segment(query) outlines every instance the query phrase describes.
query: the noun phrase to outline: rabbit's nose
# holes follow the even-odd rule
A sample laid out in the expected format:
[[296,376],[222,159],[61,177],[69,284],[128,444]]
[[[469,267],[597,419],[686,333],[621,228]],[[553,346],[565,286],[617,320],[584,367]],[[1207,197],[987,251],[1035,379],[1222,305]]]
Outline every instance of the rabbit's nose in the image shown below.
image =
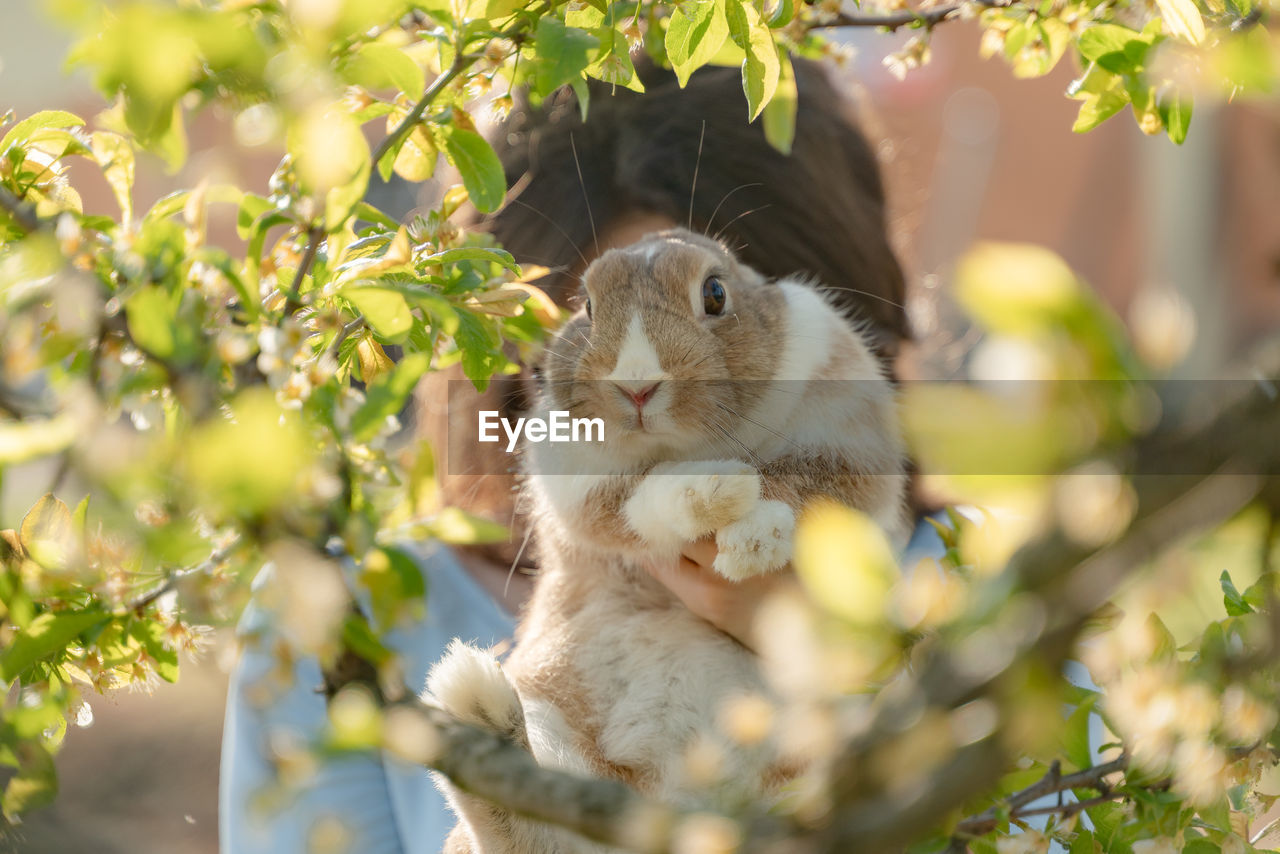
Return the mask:
[[646,403],[651,399],[660,385],[661,381],[648,384],[637,388],[638,383],[614,383],[627,398],[632,401],[638,410],[643,408]]

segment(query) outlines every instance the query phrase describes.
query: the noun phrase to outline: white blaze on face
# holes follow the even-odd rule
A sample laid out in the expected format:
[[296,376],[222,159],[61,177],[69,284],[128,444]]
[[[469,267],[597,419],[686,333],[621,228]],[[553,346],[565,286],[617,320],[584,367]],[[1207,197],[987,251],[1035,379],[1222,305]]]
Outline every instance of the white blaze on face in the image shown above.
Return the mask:
[[633,314],[628,326],[613,371],[604,378],[613,382],[625,384],[658,382],[669,377],[662,369],[657,352],[645,332],[639,312]]

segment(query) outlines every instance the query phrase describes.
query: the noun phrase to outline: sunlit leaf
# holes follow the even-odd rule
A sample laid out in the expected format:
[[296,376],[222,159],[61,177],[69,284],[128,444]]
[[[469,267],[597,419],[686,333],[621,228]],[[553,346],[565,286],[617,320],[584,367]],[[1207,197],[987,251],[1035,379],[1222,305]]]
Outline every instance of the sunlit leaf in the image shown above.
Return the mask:
[[766,138],[773,147],[784,154],[790,154],[794,139],[798,100],[798,96],[793,67],[790,59],[785,52],[780,50],[779,55],[781,69],[777,88],[772,98],[763,110],[762,120]]
[[1082,289],[1073,271],[1053,252],[1032,244],[979,243],[961,259],[956,276],[956,296],[967,312],[989,329],[1016,333],[1042,327],[1060,319],[1079,297]]
[[726,15],[729,32],[733,41],[746,55],[742,67],[744,93],[747,97],[749,119],[754,120],[771,100],[777,87],[781,68],[772,33],[754,5],[746,0],[726,0]]
[[402,49],[381,43],[370,43],[362,46],[343,70],[348,79],[371,89],[393,87],[404,93],[411,101],[417,101],[422,97],[425,87],[423,71]]
[[22,676],[38,661],[62,653],[70,642],[84,631],[107,620],[109,616],[102,611],[95,610],[49,612],[39,615],[28,625],[16,633],[8,647],[0,653],[0,680],[7,683]]
[[492,543],[507,540],[510,536],[510,532],[506,527],[466,512],[460,508],[450,507],[443,510],[427,524],[430,535],[444,543],[459,545]]
[[356,285],[343,288],[341,295],[356,307],[369,324],[372,329],[385,339],[392,342],[402,341],[412,327],[413,318],[404,296],[395,291],[370,285]]
[[453,127],[446,136],[446,151],[451,162],[457,167],[472,202],[479,211],[487,213],[495,211],[502,203],[506,193],[506,181],[502,164],[487,141],[473,131]]
[[684,86],[692,72],[707,63],[720,49],[730,34],[725,12],[724,0],[698,0],[685,4],[672,13],[665,38],[665,48],[680,85]]
[[398,414],[402,410],[409,395],[429,366],[431,358],[430,353],[409,353],[390,369],[367,382],[365,402],[358,408],[352,417],[350,427],[352,435],[357,441],[368,441],[379,431],[388,417]]
[[0,138],[0,154],[5,154],[11,146],[24,144],[37,131],[48,128],[65,128],[81,126],[85,121],[72,113],[63,111],[50,110],[38,112],[18,122]]
[[19,814],[49,803],[54,799],[58,790],[56,771],[53,758],[48,749],[38,741],[25,741],[18,744],[15,749],[18,771],[7,783],[0,798],[0,809],[6,819],[15,820]]
[[75,441],[78,433],[74,417],[67,413],[61,413],[51,418],[0,423],[0,465],[11,465],[55,453],[64,449]]
[[599,45],[599,40],[589,32],[566,26],[555,17],[543,17],[538,22],[536,32],[535,87],[540,94],[548,95],[561,85],[579,78],[590,63],[590,51]]
[[817,604],[831,613],[857,626],[867,627],[882,624],[887,614],[889,593],[898,571],[892,551],[883,532],[870,518],[859,512],[833,503],[812,506],[803,514],[796,532],[794,562],[799,577]]
[[233,401],[230,408],[235,421],[218,415],[197,428],[182,449],[182,466],[190,486],[228,512],[238,515],[251,515],[275,506],[287,496],[296,494],[298,477],[312,459],[313,451],[302,425],[294,414],[283,411],[269,391],[260,388],[244,392]]
[[1164,22],[1170,33],[1196,45],[1202,44],[1205,40],[1206,32],[1203,19],[1193,0],[1157,0],[1157,4]]
[[44,495],[25,515],[19,531],[22,545],[26,553],[43,566],[58,569],[65,567],[76,551],[77,534],[70,510],[64,502],[50,493]]

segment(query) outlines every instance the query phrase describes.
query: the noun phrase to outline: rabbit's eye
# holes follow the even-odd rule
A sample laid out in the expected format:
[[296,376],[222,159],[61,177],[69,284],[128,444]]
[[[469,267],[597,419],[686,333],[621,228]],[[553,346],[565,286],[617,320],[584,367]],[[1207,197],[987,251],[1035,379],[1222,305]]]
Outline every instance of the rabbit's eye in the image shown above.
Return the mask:
[[592,304],[589,298],[585,302],[585,308],[588,319],[592,321]]
[[719,279],[715,276],[707,278],[703,285],[704,312],[708,315],[720,315],[724,311],[726,300],[726,292]]

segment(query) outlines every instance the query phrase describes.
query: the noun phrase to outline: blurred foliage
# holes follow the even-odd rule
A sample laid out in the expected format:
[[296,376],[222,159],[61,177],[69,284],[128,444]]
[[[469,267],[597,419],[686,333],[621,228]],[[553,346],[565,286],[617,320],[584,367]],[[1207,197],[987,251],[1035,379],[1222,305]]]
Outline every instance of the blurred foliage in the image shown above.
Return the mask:
[[[415,563],[397,544],[414,537],[466,543],[505,536],[493,525],[438,504],[431,448],[394,440],[409,393],[424,373],[457,363],[478,389],[534,351],[554,309],[504,250],[454,222],[463,204],[494,212],[507,196],[502,168],[469,109],[483,95],[495,116],[505,115],[519,86],[537,102],[567,84],[588,113],[587,78],[640,91],[632,56],[641,49],[685,79],[707,62],[741,67],[748,111],[779,150],[790,150],[797,102],[791,58],[841,55],[821,34],[842,19],[837,3],[739,1],[518,3],[507,0],[225,0],[221,2],[50,0],[47,7],[80,35],[69,62],[88,71],[110,106],[91,121],[57,110],[0,119],[0,466],[27,479],[50,475],[48,493],[2,536],[0,582],[0,763],[10,769],[0,804],[7,822],[55,795],[53,759],[69,723],[88,725],[93,693],[177,679],[180,653],[199,652],[210,623],[232,618],[246,597],[241,578],[269,561],[275,568],[270,591],[290,656],[313,654],[328,662],[345,646],[394,675],[383,634],[420,611],[427,589]],[[946,560],[895,576],[890,553],[866,520],[826,507],[801,532],[798,570],[820,607],[804,618],[799,636],[817,638],[811,661],[828,694],[862,696],[901,677],[916,650],[940,644],[987,653],[1009,605],[992,578],[1004,558],[1053,514],[1064,471],[1147,430],[1143,366],[1111,319],[1059,260],[1029,247],[984,247],[961,268],[959,298],[980,325],[1062,379],[1107,380],[1106,384],[1056,384],[1024,414],[1034,426],[1020,446],[1000,449],[1016,469],[1042,472],[1015,490],[1020,509],[1009,526],[953,515]],[[1274,739],[1274,659],[1239,668],[1275,603],[1270,568],[1242,589],[1223,577],[1225,609],[1193,625],[1176,645],[1156,618],[1102,636],[1079,654],[1095,668],[1096,687],[1077,688],[1028,672],[1008,709],[971,709],[942,728],[966,738],[997,721],[1026,760],[1001,783],[1002,793],[1044,773],[1054,758],[1084,769],[1102,748],[1088,724],[1097,709],[1136,764],[1079,818],[1055,818],[1041,834],[1007,835],[1024,820],[1008,810],[972,850],[1030,850],[1050,836],[1079,851],[1139,852],[1151,839],[1250,851],[1241,828],[1277,794],[1262,754]],[[895,13],[921,33],[890,61],[900,73],[927,60],[931,28],[952,17],[978,17],[986,53],[1003,53],[1019,77],[1045,74],[1070,51],[1079,60],[1080,131],[1131,105],[1143,131],[1186,137],[1193,91],[1234,97],[1273,91],[1278,52],[1267,9],[1249,2],[1015,1]],[[982,389],[954,387],[904,404],[917,448],[961,499],[992,492],[962,473],[989,470],[989,424],[1002,418],[1002,402]],[[172,173],[185,164],[191,115],[207,110],[230,122],[238,139],[282,153],[268,186],[254,190],[202,182],[154,201],[135,198],[137,155],[157,155]],[[1117,467],[1071,475],[1090,488],[1071,493],[1075,535],[1102,543],[1124,529],[1129,492]],[[402,224],[363,201],[372,173],[424,181],[444,158],[460,178],[433,209]],[[365,748],[384,736],[370,697],[344,692],[332,705],[334,751]],[[76,185],[95,169],[114,195],[118,214],[86,211]],[[222,246],[208,241],[210,205],[233,206],[240,244]],[[902,772],[927,773],[936,741],[914,745]],[[939,422],[939,408],[973,415]],[[976,810],[1000,793],[974,792]]]

